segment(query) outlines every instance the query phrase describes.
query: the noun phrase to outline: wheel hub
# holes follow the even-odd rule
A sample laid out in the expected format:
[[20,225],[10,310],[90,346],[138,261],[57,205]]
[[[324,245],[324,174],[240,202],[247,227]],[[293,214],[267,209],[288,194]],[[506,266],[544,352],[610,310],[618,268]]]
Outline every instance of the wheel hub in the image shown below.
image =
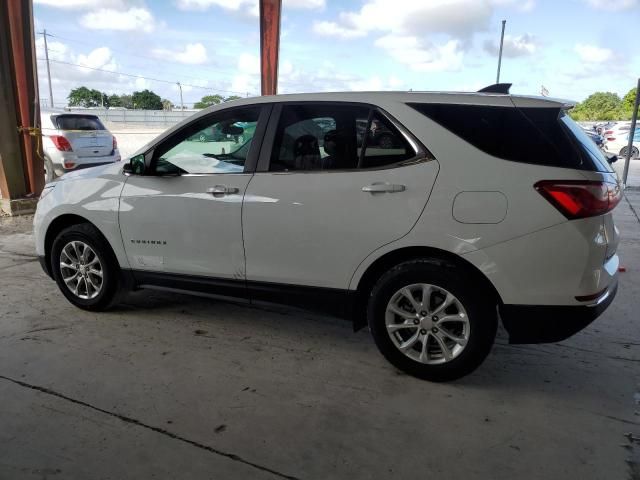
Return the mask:
[[92,299],[98,296],[102,290],[103,286],[103,268],[99,258],[94,250],[87,244],[81,241],[76,240],[68,243],[64,246],[60,254],[59,262],[61,275],[64,283],[70,292],[80,298],[85,300]]

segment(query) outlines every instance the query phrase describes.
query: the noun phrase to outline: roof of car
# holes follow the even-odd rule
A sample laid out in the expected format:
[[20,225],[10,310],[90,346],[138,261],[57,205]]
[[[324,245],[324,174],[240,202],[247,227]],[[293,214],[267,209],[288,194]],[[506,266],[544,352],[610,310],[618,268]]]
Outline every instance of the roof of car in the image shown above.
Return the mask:
[[504,104],[506,99],[518,100],[518,103],[524,102],[528,106],[538,106],[543,107],[556,106],[560,107],[571,106],[575,103],[566,100],[537,96],[516,95],[496,93],[466,92],[418,91],[367,91],[357,92],[351,91],[349,92],[328,92],[285,94],[245,98],[233,100],[233,104],[247,104],[281,102],[312,101],[346,101],[368,103],[374,103],[390,101],[404,102],[408,103],[413,102],[461,104],[496,105]]

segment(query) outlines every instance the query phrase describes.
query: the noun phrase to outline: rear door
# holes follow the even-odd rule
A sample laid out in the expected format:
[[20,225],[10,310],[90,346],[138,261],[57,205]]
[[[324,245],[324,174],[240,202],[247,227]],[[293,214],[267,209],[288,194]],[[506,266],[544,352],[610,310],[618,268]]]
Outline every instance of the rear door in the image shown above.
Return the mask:
[[[248,281],[347,289],[352,275],[359,263],[376,249],[407,234],[418,219],[424,207],[438,171],[438,164],[416,140],[385,113],[367,105],[330,102],[286,103],[275,107],[264,142],[257,171],[247,188],[243,209],[243,229]],[[379,145],[374,129],[383,125],[394,136],[393,141]]]
[[60,132],[70,143],[73,151],[80,157],[102,157],[111,155],[113,148],[113,136],[104,126],[97,116],[93,115],[71,114],[63,114],[57,116],[53,119],[56,126]]

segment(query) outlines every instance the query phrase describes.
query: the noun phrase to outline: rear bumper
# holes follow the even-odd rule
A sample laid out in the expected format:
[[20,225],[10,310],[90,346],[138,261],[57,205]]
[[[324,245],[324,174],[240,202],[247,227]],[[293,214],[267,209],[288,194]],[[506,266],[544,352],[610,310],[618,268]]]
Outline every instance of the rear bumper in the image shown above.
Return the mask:
[[562,341],[588,326],[607,309],[615,297],[618,285],[616,279],[606,291],[589,305],[565,306],[517,305],[501,305],[500,314],[503,324],[509,335],[509,343],[515,344],[532,343],[549,343]]

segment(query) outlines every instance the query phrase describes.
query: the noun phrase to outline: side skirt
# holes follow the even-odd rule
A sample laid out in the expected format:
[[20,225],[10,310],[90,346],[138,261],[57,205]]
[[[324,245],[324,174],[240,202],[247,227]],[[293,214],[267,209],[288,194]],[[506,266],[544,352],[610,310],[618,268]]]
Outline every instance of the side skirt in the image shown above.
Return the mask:
[[355,308],[356,292],[347,290],[274,283],[226,279],[169,273],[131,270],[137,288],[147,288],[205,296],[214,298],[244,302],[256,305],[265,304],[285,305],[323,313],[349,320],[353,319]]

